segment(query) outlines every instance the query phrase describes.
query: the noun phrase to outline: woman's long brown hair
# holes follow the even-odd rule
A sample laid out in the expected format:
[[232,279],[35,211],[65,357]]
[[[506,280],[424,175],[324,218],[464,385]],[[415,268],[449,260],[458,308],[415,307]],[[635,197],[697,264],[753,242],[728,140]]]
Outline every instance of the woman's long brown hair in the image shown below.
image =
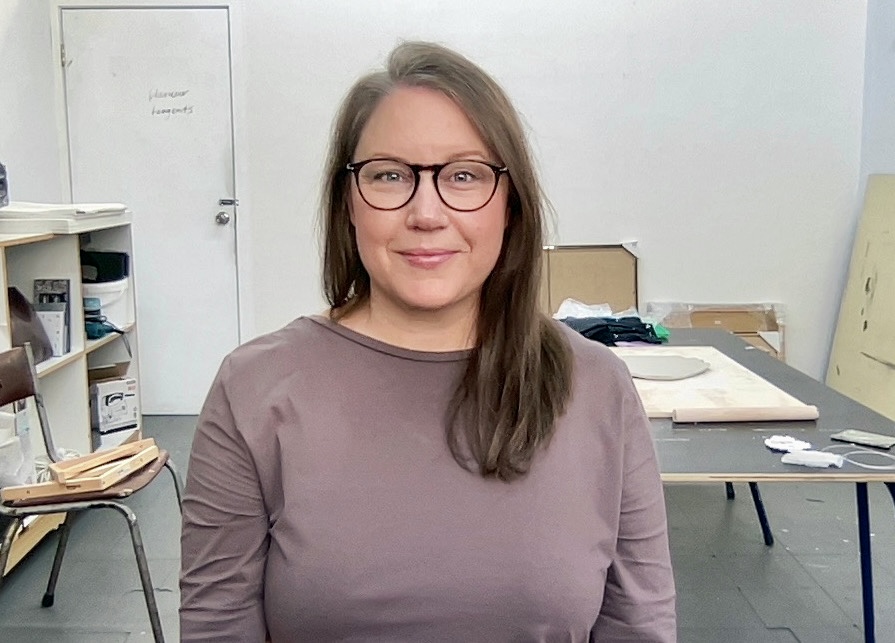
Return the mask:
[[508,198],[509,215],[500,256],[482,288],[477,325],[477,340],[446,414],[448,444],[458,464],[487,476],[509,481],[526,474],[538,449],[548,444],[558,418],[563,414],[571,392],[572,360],[570,349],[556,324],[537,310],[545,224],[544,211],[545,203],[518,115],[500,86],[478,66],[454,51],[432,43],[407,42],[392,50],[386,70],[364,76],[351,88],[334,123],[322,200],[324,260],[323,272],[324,292],[336,321],[370,299],[370,278],[360,259],[348,207],[351,174],[346,171],[366,123],[379,101],[398,86],[425,87],[444,93],[464,110],[488,147],[508,169],[510,188]]

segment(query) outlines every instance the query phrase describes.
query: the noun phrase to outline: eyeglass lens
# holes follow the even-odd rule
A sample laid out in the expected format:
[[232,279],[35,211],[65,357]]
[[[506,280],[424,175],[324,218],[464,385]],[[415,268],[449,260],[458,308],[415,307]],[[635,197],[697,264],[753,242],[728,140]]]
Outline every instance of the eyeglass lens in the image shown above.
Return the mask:
[[[457,161],[445,165],[437,176],[437,191],[444,203],[453,209],[469,211],[481,208],[489,201],[494,192],[498,175],[486,164],[474,161]],[[364,165],[358,172],[357,181],[361,195],[371,207],[383,209],[397,209],[408,203],[414,193],[415,183],[414,171],[406,164],[392,160],[375,160]]]

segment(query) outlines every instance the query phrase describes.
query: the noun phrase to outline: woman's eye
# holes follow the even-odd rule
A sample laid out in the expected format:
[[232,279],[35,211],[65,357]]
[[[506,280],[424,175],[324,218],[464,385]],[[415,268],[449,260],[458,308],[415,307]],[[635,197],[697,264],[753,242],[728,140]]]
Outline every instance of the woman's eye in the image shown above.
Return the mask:
[[451,173],[450,179],[452,182],[461,183],[465,183],[474,182],[480,179],[478,176],[472,172],[468,170],[459,170]]
[[384,182],[398,182],[403,181],[405,177],[400,172],[394,171],[382,171],[377,173],[373,177],[373,181]]

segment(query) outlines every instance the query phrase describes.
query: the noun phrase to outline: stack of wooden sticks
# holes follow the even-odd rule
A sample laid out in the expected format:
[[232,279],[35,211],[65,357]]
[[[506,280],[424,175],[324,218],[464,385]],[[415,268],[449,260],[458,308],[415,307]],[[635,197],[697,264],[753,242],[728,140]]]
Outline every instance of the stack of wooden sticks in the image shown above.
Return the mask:
[[49,464],[49,469],[53,479],[50,481],[24,485],[10,486],[0,489],[0,497],[4,502],[33,501],[45,498],[58,498],[62,500],[76,500],[79,495],[103,491],[135,474],[154,461],[159,456],[159,450],[153,438],[147,438],[83,456]]

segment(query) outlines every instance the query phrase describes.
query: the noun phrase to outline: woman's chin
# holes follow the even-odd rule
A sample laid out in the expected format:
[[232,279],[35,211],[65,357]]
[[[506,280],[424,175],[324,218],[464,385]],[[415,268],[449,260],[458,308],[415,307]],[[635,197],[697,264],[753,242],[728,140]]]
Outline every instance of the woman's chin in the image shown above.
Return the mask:
[[407,310],[423,313],[435,313],[444,312],[469,304],[462,298],[445,293],[429,293],[420,293],[408,294],[400,298],[400,303],[401,307]]
[[454,307],[456,302],[446,299],[413,299],[403,301],[403,306],[406,310],[424,313],[437,313],[446,311]]

